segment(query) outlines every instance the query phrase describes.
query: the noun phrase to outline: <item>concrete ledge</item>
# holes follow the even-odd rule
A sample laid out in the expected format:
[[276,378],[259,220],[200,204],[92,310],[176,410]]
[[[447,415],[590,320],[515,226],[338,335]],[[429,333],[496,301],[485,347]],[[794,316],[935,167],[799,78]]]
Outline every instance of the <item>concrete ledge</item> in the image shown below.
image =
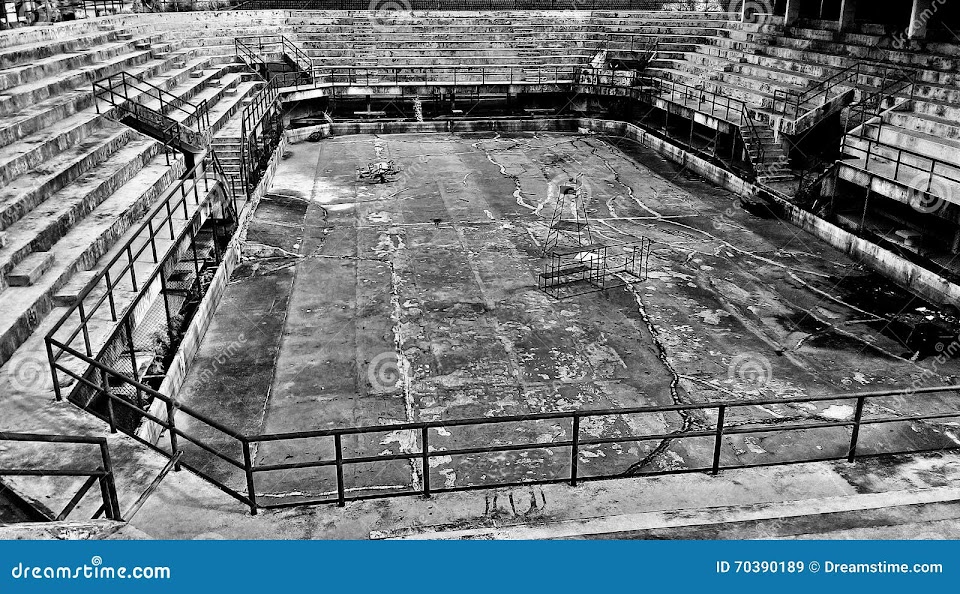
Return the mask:
[[[841,514],[858,514],[866,510],[906,507],[944,502],[953,503],[960,501],[960,487],[935,488],[862,494],[771,503],[759,503],[742,506],[722,506],[649,512],[561,521],[539,525],[531,524],[485,528],[438,530],[429,528],[371,532],[370,539],[413,540],[456,540],[465,539],[496,540],[530,540],[584,538],[643,538],[646,533],[658,530],[768,521],[780,522],[787,518]],[[771,532],[769,537],[776,538],[778,534]]]

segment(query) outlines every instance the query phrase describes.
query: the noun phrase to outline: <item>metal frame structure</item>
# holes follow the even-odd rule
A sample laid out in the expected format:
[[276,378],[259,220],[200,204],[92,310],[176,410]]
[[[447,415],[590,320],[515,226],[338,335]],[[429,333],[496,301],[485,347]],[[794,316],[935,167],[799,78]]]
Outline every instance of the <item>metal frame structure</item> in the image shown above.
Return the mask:
[[[101,113],[100,100],[104,101],[119,112],[121,121],[159,140],[166,148],[195,154],[209,144],[209,107],[206,99],[196,103],[186,100],[126,72],[121,72],[97,80],[93,84],[93,91],[97,113]],[[144,100],[154,100],[158,102],[159,110],[142,104]],[[168,116],[175,111],[185,114],[181,120]],[[165,150],[168,166],[169,164],[169,150]]]
[[[639,281],[646,280],[652,240],[643,236],[638,242],[614,245],[595,244],[572,248],[555,248],[549,253],[538,277],[538,289],[556,299],[563,299],[624,286],[627,281],[622,276],[628,275]],[[620,250],[621,253],[611,254],[609,250]]]
[[[171,321],[177,314],[173,296],[179,292],[170,280],[178,262],[185,261],[192,269],[191,284],[200,287],[200,273],[206,257],[197,251],[197,235],[204,216],[236,219],[237,207],[235,189],[225,175],[213,150],[168,191],[107,265],[92,279],[73,304],[46,335],[45,342],[57,400],[63,399],[60,373],[76,381],[69,395],[71,401],[88,410],[103,392],[116,389],[108,375],[98,371],[91,361],[122,370],[139,383],[144,361],[138,358],[133,339],[137,324],[157,292],[163,302],[167,329],[172,327]],[[147,392],[137,389],[124,401],[137,410],[132,413],[137,420],[147,414],[140,408],[151,399]],[[97,340],[95,322],[102,324],[107,318],[113,323],[112,332],[102,340]],[[155,269],[146,279],[138,278],[138,262],[144,257]],[[105,399],[111,430],[116,431],[119,423],[113,409],[113,399]],[[212,258],[218,263],[222,256],[214,244]],[[191,200],[195,208],[191,215],[187,208]],[[97,385],[97,389],[89,390],[90,383]]]
[[102,515],[111,520],[122,520],[120,512],[113,467],[106,438],[98,437],[0,432],[0,442],[75,444],[95,445],[99,447],[100,466],[93,469],[81,467],[57,468],[0,468],[0,476],[41,477],[87,477],[82,485],[59,514],[48,519],[58,521],[65,520],[75,509],[93,487],[99,483],[102,504],[91,518],[96,519]]

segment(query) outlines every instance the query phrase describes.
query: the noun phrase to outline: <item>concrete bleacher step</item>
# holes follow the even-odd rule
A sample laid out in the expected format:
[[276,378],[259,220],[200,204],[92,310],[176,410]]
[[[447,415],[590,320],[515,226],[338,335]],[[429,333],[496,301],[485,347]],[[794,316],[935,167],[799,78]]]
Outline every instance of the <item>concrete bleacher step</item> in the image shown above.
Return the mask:
[[891,111],[884,118],[893,126],[951,140],[960,140],[960,122],[955,119],[947,119],[925,114],[919,114],[911,112],[903,112]]
[[118,189],[138,174],[150,159],[159,152],[158,143],[142,137],[132,140],[96,167],[54,194],[4,231],[9,243],[0,252],[0,272],[5,273],[31,253],[48,249],[72,229],[74,225],[94,211]]
[[77,52],[93,46],[109,43],[117,38],[113,29],[105,31],[95,31],[83,33],[76,36],[55,40],[36,42],[31,42],[4,47],[0,51],[0,69],[9,68],[32,61],[40,60],[61,54]]
[[30,287],[7,287],[0,295],[0,362],[6,361],[21,343],[25,341],[53,306],[52,295],[68,283],[75,271],[90,269],[133,227],[170,184],[184,172],[182,159],[175,160],[172,167],[167,166],[159,154],[134,176],[103,201],[91,214],[80,220],[50,248],[49,253],[54,257],[54,265]]
[[52,296],[52,300],[55,307],[71,307],[76,304],[80,296],[93,281],[97,274],[97,271],[78,271],[72,275],[68,282],[54,292]]
[[7,273],[5,278],[7,286],[16,287],[25,287],[33,285],[44,273],[52,267],[54,260],[53,255],[48,252],[35,252],[24,258],[17,266]]
[[90,85],[94,80],[133,69],[153,59],[149,51],[134,51],[82,68],[74,69],[63,75],[47,77],[8,89],[0,98],[0,114],[5,116],[36,103],[82,86]]
[[85,145],[74,146],[45,162],[43,166],[18,177],[0,190],[0,231],[8,228],[27,213],[59,190],[102,162],[136,135],[127,127],[109,126],[97,130],[85,139]]
[[908,150],[931,158],[936,159],[960,166],[960,140],[951,140],[938,135],[900,127],[887,123],[880,126],[869,122],[863,126],[863,134],[868,138],[890,147]]
[[41,59],[34,59],[5,69],[0,72],[0,90],[10,89],[44,77],[49,77],[103,62],[135,50],[138,43],[159,37],[158,35],[150,35],[139,40],[110,42],[67,54],[59,54]]
[[[0,147],[0,185],[4,185],[38,165],[54,157],[70,147],[76,145],[101,126],[102,122],[106,119],[107,113],[99,114],[88,107],[82,111],[72,114],[32,135],[24,137],[30,148],[25,151],[19,143]],[[63,110],[68,110],[70,106],[64,107],[60,104],[52,103],[45,110],[30,116],[31,126],[39,126],[53,118]],[[207,63],[203,58],[187,66],[187,70],[175,71],[162,81],[157,81],[159,85],[172,85],[185,76],[193,66]],[[135,72],[142,76],[154,75],[164,71],[169,64],[165,61],[157,61],[147,65]]]

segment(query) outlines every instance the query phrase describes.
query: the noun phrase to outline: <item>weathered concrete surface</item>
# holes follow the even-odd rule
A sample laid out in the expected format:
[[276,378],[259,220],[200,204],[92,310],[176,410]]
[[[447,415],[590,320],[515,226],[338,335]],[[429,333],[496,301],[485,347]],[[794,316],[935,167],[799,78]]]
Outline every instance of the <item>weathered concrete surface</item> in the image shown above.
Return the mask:
[[[956,501],[949,492],[928,495],[924,506],[897,506],[896,494],[912,490],[942,490],[960,480],[960,457],[950,454],[895,458],[887,461],[865,460],[853,465],[842,463],[819,463],[725,471],[718,475],[678,475],[627,478],[584,483],[575,488],[565,485],[496,489],[435,495],[429,500],[414,497],[348,502],[345,508],[323,505],[250,515],[242,506],[189,472],[171,473],[131,524],[156,538],[196,539],[364,539],[390,534],[444,533],[448,531],[549,524],[649,513],[693,521],[663,523],[658,534],[664,538],[846,538],[877,538],[954,537],[958,529]],[[779,523],[772,521],[717,525],[717,508],[725,508],[729,517],[764,503],[770,517],[785,515],[775,503],[808,500],[814,511]],[[849,496],[856,499],[859,494],[889,494],[892,510],[852,511],[838,523],[837,516],[816,513],[816,501]]]
[[[885,284],[834,250],[775,218],[762,219],[741,209],[735,197],[676,169],[662,158],[626,140],[562,134],[355,136],[291,145],[289,158],[281,162],[273,191],[306,200],[302,243],[284,248],[284,262],[296,270],[294,283],[271,288],[265,303],[289,299],[270,389],[264,389],[265,373],[256,372],[255,395],[238,392],[209,398],[196,389],[186,401],[225,422],[238,416],[247,434],[592,408],[610,408],[743,398],[818,395],[950,382],[957,369],[954,362],[917,361],[881,329],[857,292]],[[556,302],[536,290],[540,246],[551,211],[548,186],[582,172],[589,191],[588,208],[595,240],[615,243],[646,236],[656,241],[648,280],[598,294]],[[434,459],[430,470],[433,488],[457,487],[509,480],[564,478],[569,471],[569,450],[548,444],[570,439],[570,423],[527,422],[485,427],[459,427],[429,432],[431,450],[534,441],[545,443],[542,450]],[[710,464],[713,439],[705,438],[583,447],[579,461],[581,476],[695,468]],[[723,464],[750,464],[844,455],[850,431],[835,428],[725,437],[721,458]],[[905,422],[862,430],[860,453],[957,446],[954,422]],[[582,436],[611,437],[713,427],[713,414],[667,414],[599,417],[583,424]],[[424,473],[418,462],[348,466],[344,478],[349,494],[418,489]],[[728,426],[851,418],[850,403],[825,402],[817,405],[778,405],[728,410]],[[266,473],[257,476],[258,492],[269,500],[332,495],[336,490],[332,471]],[[254,452],[259,465],[332,458],[331,438],[259,445]],[[420,450],[419,435],[380,433],[344,440],[347,457]],[[955,396],[917,397],[872,402],[866,415],[955,409]],[[393,158],[404,170],[397,181],[382,186],[356,182],[354,167]],[[252,304],[262,289],[253,278],[237,281],[227,293]],[[229,412],[249,397],[266,406],[261,424],[253,411]],[[238,326],[228,321],[217,326],[210,344],[223,343]],[[922,305],[894,292],[886,296],[913,308]],[[231,486],[242,487],[242,476],[228,472]]]

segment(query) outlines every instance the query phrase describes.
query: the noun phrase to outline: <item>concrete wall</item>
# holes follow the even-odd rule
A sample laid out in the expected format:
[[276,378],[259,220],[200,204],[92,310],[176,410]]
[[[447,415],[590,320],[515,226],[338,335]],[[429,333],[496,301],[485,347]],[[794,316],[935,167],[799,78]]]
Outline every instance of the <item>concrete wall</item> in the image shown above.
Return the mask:
[[[211,322],[234,269],[241,260],[248,227],[259,202],[272,184],[277,166],[289,140],[285,134],[269,162],[266,172],[249,200],[244,203],[238,214],[238,227],[225,251],[221,262],[207,291],[202,298],[199,306],[188,326],[172,362],[158,391],[171,399],[175,399],[182,387],[205,334]],[[137,435],[154,444],[158,443],[164,432],[163,428],[153,421],[145,419],[138,430]],[[160,418],[166,418],[166,403],[155,399],[149,410],[150,414]]]

